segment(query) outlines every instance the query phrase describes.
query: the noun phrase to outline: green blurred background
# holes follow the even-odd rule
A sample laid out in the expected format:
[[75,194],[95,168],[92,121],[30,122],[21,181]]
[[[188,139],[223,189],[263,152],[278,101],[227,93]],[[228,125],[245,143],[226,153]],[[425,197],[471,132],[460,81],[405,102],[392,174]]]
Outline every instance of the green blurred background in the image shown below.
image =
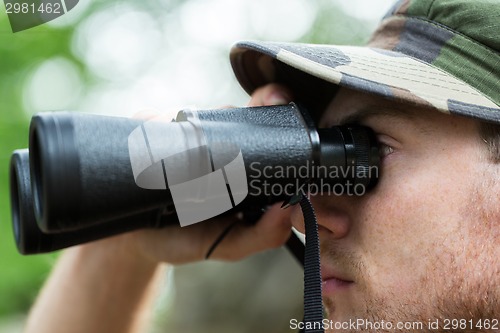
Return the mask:
[[[0,332],[21,332],[23,321],[38,291],[56,259],[58,254],[22,256],[16,250],[11,226],[8,185],[8,170],[10,154],[14,149],[27,147],[29,119],[35,112],[61,109],[127,116],[141,109],[176,110],[185,106],[208,107],[231,104],[244,105],[247,98],[233,77],[228,60],[230,45],[238,40],[251,39],[310,42],[315,43],[362,44],[366,41],[371,30],[390,5],[390,0],[365,1],[291,0],[164,0],[122,1],[83,0],[67,14],[51,22],[22,32],[12,33],[4,6],[0,4]],[[234,309],[238,301],[215,297],[217,288],[228,294],[227,286],[214,286],[221,274],[229,276],[240,274],[254,283],[235,287],[254,294],[256,286],[267,285],[274,291],[281,270],[297,276],[290,288],[295,309],[300,309],[300,271],[284,252],[262,254],[239,264],[205,263],[182,267],[172,272],[165,294],[158,303],[157,331],[170,326],[174,331],[199,332],[200,327],[182,326],[178,317],[165,315],[174,296],[185,301],[187,312],[198,308],[209,314],[190,316],[199,323],[224,321],[224,317],[215,311],[206,311],[208,303],[198,302],[196,297],[227,305],[219,311]],[[188,281],[191,275],[196,275],[196,283],[172,285],[172,281]],[[281,290],[274,297],[284,302],[289,292]],[[199,286],[199,279],[206,279],[208,285]],[[223,332],[219,326],[213,325],[213,331]],[[254,307],[261,307],[256,299]],[[212,291],[205,295],[200,290]],[[188,290],[196,290],[191,296]]]

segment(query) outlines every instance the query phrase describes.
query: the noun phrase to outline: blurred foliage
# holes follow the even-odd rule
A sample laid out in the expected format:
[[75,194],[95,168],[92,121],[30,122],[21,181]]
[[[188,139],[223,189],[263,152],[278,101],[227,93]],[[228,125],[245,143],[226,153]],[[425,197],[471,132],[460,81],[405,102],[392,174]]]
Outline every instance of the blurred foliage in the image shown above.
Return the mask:
[[[71,42],[75,26],[57,28],[49,25],[44,25],[15,34],[12,33],[3,6],[0,6],[0,174],[0,317],[18,313],[26,313],[48,273],[57,254],[22,257],[16,250],[12,231],[8,193],[8,178],[10,154],[15,149],[27,147],[29,119],[23,107],[23,90],[33,69],[43,61],[56,56],[68,59],[77,66],[87,88],[97,81],[87,70],[86,65],[71,53]],[[347,43],[362,44],[367,38],[367,29],[358,20],[354,20],[338,9],[334,2],[327,0],[317,1],[321,6],[314,24],[306,35],[302,37],[301,41],[315,43]],[[158,20],[163,19],[184,1],[128,1],[135,6],[139,6]],[[113,3],[113,1],[92,1],[86,11],[87,16]]]
[[[0,185],[0,317],[10,314],[27,312],[47,275],[57,254],[29,256],[21,256],[17,251],[12,230],[11,221],[8,178],[10,154],[16,149],[28,147],[29,117],[23,108],[23,100],[24,88],[29,80],[30,72],[45,60],[55,57],[63,57],[77,65],[86,86],[92,84],[94,78],[87,72],[85,64],[75,57],[71,51],[71,43],[74,27],[53,27],[49,25],[43,25],[17,33],[12,33],[3,5],[0,5]],[[87,10],[89,14],[97,11],[101,8],[113,3],[113,1],[94,1]],[[139,5],[152,12],[159,14],[158,5],[154,5],[155,1],[143,1]],[[178,5],[179,1],[170,1],[167,5],[161,7],[167,12],[172,6]]]
[[4,12],[0,17],[0,266],[0,316],[11,313],[24,312],[28,309],[36,293],[46,276],[55,255],[45,255],[29,257],[23,257],[17,252],[12,231],[10,209],[9,202],[8,179],[10,154],[14,149],[28,147],[28,118],[23,110],[23,88],[30,70],[39,63],[48,58],[58,55],[73,58],[69,49],[69,43],[72,32],[68,29],[62,29],[54,30],[46,26],[40,26],[28,32],[15,34],[11,32],[7,17]]
[[368,22],[361,22],[342,10],[334,1],[328,0],[318,0],[318,6],[320,9],[317,14],[316,18],[308,33],[301,38],[300,42],[319,44],[358,45],[364,45],[368,40],[370,29]]

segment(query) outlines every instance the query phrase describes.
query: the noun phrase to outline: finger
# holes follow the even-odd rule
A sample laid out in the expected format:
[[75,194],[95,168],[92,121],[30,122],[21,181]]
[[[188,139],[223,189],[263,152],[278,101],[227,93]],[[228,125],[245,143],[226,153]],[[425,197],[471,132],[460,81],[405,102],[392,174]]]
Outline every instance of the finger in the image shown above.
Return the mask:
[[281,246],[287,241],[291,233],[290,209],[282,210],[280,203],[268,209],[268,210],[255,225],[247,225],[234,216],[219,217],[185,227],[171,226],[158,230],[143,230],[136,235],[140,238],[141,250],[155,262],[161,261],[173,264],[180,264],[203,260],[211,247],[229,225],[235,224],[211,254],[210,259],[215,259],[229,261],[236,261],[256,253]]
[[281,209],[281,204],[276,204],[268,209],[266,212],[255,225],[246,225],[242,223],[237,224],[228,234],[211,255],[212,259],[235,260],[239,260],[252,254],[282,246],[288,239],[291,233],[291,227],[290,210]]
[[261,87],[255,90],[248,105],[251,106],[255,106],[278,105],[287,104],[292,101],[292,94],[290,90],[286,87],[275,83],[273,83]]
[[211,246],[228,225],[240,221],[234,216],[226,216],[212,219],[188,226],[182,227],[178,225],[170,225],[161,229],[149,229],[141,230],[137,235],[141,249],[150,259],[156,262],[161,261],[173,264],[180,264],[203,260]]

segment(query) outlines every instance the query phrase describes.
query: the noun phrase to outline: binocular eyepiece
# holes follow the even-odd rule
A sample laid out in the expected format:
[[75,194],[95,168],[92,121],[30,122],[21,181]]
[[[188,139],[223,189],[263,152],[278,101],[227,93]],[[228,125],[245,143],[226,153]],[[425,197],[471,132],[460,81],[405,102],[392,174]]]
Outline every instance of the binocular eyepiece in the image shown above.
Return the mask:
[[145,120],[63,112],[41,113],[33,117],[30,129],[29,150],[17,150],[12,154],[10,175],[12,216],[16,241],[19,251],[24,254],[46,252],[140,228],[158,227],[177,222],[183,226],[203,221],[218,215],[259,210],[270,204],[287,199],[301,191],[308,192],[313,187],[321,194],[345,194],[348,185],[358,196],[376,185],[378,177],[379,153],[375,136],[369,128],[355,125],[339,126],[326,129],[317,129],[305,110],[292,103],[288,105],[179,112],[175,121],[161,117]]

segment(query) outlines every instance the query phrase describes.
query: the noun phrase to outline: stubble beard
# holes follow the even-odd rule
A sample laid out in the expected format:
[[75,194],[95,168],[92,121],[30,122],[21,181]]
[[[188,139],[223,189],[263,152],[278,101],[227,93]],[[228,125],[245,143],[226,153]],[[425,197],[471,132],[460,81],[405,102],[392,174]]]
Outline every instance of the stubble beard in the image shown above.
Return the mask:
[[[499,192],[492,190],[500,187],[497,182],[482,181],[471,191],[470,200],[463,208],[463,228],[460,235],[452,238],[461,240],[460,246],[455,245],[450,253],[443,253],[430,264],[431,268],[421,280],[417,290],[422,292],[409,295],[404,295],[394,290],[379,292],[365,285],[357,285],[364,300],[351,316],[352,321],[360,318],[372,323],[390,322],[394,324],[392,329],[364,329],[363,332],[375,333],[432,332],[489,332],[500,332],[500,322],[497,330],[487,329],[476,325],[487,320],[500,320],[500,245],[500,205],[497,201]],[[342,249],[328,248],[324,250],[330,261],[339,262],[342,267],[349,267],[358,274],[366,274],[365,266],[361,258],[353,253],[345,253]],[[444,326],[446,320],[465,319],[468,327],[453,329],[450,325],[447,330]],[[335,320],[335,303],[331,300],[324,298],[327,318]],[[406,323],[422,323],[422,327],[415,329],[398,329],[394,326],[399,322]],[[327,332],[360,332],[360,330],[336,330],[332,329]],[[437,329],[429,324],[437,321],[440,325]],[[447,248],[439,244],[434,245],[446,252]],[[369,281],[369,276],[364,277]]]

